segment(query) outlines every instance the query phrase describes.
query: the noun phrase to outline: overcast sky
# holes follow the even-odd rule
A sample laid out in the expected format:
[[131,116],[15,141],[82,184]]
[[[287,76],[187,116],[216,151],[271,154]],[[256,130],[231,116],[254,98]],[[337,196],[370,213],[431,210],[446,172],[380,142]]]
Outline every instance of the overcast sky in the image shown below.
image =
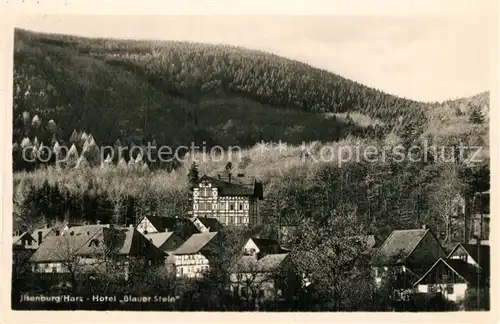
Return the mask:
[[147,17],[91,16],[61,16],[30,17],[18,23],[18,27],[40,31],[99,37],[134,38],[182,40],[240,45],[254,49],[260,49],[305,62],[390,93],[417,100],[438,101],[477,94],[490,88],[490,52],[493,48],[492,22],[485,18],[472,15],[467,17],[401,18],[350,16],[290,16],[286,17],[266,16],[151,16]]

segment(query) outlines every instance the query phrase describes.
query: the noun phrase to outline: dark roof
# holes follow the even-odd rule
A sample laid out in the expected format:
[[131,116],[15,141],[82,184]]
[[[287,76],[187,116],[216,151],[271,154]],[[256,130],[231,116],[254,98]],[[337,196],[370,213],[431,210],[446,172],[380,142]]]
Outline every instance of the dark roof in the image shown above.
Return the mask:
[[470,264],[463,260],[457,259],[439,258],[434,264],[420,279],[416,281],[414,285],[418,285],[422,280],[426,278],[429,273],[441,262],[469,283],[476,282],[478,273],[478,270],[480,274],[482,271],[478,268],[471,264]]
[[280,247],[278,241],[272,239],[268,239],[252,237],[251,239],[259,249],[261,252],[266,253],[275,253],[279,251]]
[[211,232],[219,231],[222,227],[222,225],[217,219],[208,217],[193,217],[189,219],[193,222],[197,219]]
[[179,248],[174,251],[174,254],[178,255],[185,254],[194,254],[199,252],[216,236],[218,232],[206,232],[204,233],[200,233],[194,234],[183,243]]
[[199,182],[205,181],[209,181],[212,185],[218,189],[219,195],[224,196],[253,196],[263,199],[263,190],[262,183],[257,181],[255,178],[251,177],[232,177],[230,182],[224,178],[218,179],[204,175],[200,178]]
[[174,230],[179,222],[179,218],[170,217],[154,216],[145,216],[151,223],[159,232],[172,231]]
[[12,244],[16,244],[17,243],[25,236],[30,236],[32,240],[36,242],[36,238],[35,240],[28,232],[25,232],[20,235],[13,236],[12,240]]
[[382,263],[393,263],[399,260],[405,260],[413,251],[429,230],[427,229],[413,229],[411,230],[396,230],[391,233],[378,250],[375,255],[377,262]]
[[490,247],[487,245],[479,245],[479,252],[477,244],[467,244],[459,243],[453,250],[450,254],[449,257],[454,253],[459,246],[463,247],[465,250],[471,257],[475,262],[479,264],[479,266],[487,272],[489,272],[490,266]]

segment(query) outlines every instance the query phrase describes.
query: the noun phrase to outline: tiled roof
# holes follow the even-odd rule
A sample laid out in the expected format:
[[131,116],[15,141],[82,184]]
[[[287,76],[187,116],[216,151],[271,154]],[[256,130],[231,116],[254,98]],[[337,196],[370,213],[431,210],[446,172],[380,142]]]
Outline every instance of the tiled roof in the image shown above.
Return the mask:
[[396,262],[399,260],[405,260],[427,233],[429,229],[414,229],[410,230],[397,230],[393,231],[377,251],[375,255],[377,262],[386,263],[386,262],[391,263]]
[[178,249],[173,252],[177,255],[184,254],[194,254],[199,252],[216,236],[218,232],[206,232],[204,233],[200,233],[194,234],[183,243]]
[[160,233],[156,233],[146,234],[144,235],[150,242],[158,248],[159,248],[172,236],[173,232],[158,232]]
[[68,261],[72,256],[76,255],[77,251],[86,243],[89,237],[85,236],[50,236],[44,239],[36,251],[29,260],[35,262]]
[[84,235],[91,236],[95,234],[104,228],[109,228],[109,225],[102,225],[92,224],[90,225],[72,226],[68,228],[68,230],[62,232],[62,235]]
[[256,178],[244,177],[246,178],[232,177],[230,182],[222,178],[218,179],[204,175],[200,179],[200,181],[209,181],[212,185],[218,189],[219,195],[224,196],[254,196],[258,197],[262,200],[263,193],[262,184],[254,179]]
[[38,262],[61,261],[67,260],[71,256],[77,255],[84,256],[94,256],[105,252],[120,255],[149,256],[160,257],[163,255],[154,245],[134,228],[124,228],[118,227],[110,228],[106,225],[96,225],[100,228],[93,227],[93,232],[82,229],[79,234],[71,235],[63,235],[47,237],[32,256],[31,261]]

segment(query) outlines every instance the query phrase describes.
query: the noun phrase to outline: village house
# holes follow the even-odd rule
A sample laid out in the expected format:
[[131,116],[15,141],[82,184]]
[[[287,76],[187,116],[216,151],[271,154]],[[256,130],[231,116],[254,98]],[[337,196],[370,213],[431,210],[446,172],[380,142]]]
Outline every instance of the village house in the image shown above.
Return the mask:
[[37,242],[29,232],[25,232],[21,234],[13,236],[12,241],[13,263],[15,265],[24,264],[31,256],[34,252],[38,246]]
[[12,240],[13,248],[16,249],[29,250],[36,249],[37,247],[37,242],[30,233],[26,232],[22,233],[23,234],[13,236]]
[[222,225],[215,219],[206,217],[192,217],[188,218],[182,217],[176,218],[172,217],[150,216],[144,216],[139,221],[136,228],[139,232],[145,235],[155,233],[173,232],[174,233],[181,238],[185,240],[194,234],[206,232],[214,232],[219,231]]
[[169,258],[175,269],[177,277],[198,278],[202,277],[203,273],[209,270],[210,264],[210,258],[214,251],[215,246],[214,239],[218,232],[206,232],[194,234],[190,237],[176,250],[173,253]]
[[479,306],[489,305],[490,253],[489,246],[477,244],[466,244],[458,243],[446,258],[440,258],[414,285],[419,293],[439,293],[446,299],[462,305],[468,296],[473,296],[472,301],[477,303],[477,298],[479,298]]
[[83,272],[93,272],[97,266],[110,262],[123,266],[125,276],[127,276],[129,261],[134,258],[140,260],[147,260],[150,265],[158,265],[164,262],[164,253],[156,248],[152,243],[132,227],[126,228],[116,227],[109,225],[85,225],[70,228],[61,235],[47,236],[30,259],[33,272],[42,273],[67,273],[76,269]]
[[436,237],[431,230],[425,227],[421,229],[401,230],[394,230],[374,254],[373,259],[373,268],[376,285],[383,285],[384,279],[389,280],[393,290],[393,300],[401,300],[410,291],[414,284],[427,269],[439,259],[446,256],[445,251]]
[[252,237],[247,240],[243,247],[243,255],[248,256],[253,256],[256,258],[260,258],[268,254],[277,254],[283,251],[279,244],[276,240]]
[[267,302],[276,302],[281,301],[288,295],[293,296],[287,291],[296,288],[301,284],[301,281],[296,275],[291,265],[289,253],[280,253],[276,254],[267,254],[259,259],[256,255],[243,255],[232,267],[230,277],[230,290],[232,294],[242,299],[252,303],[255,308]]
[[196,186],[192,187],[192,216],[200,218],[207,217],[217,219],[221,224],[239,226],[241,225],[254,226],[260,223],[259,201],[263,199],[263,188],[261,183],[252,178],[245,177],[243,174],[239,174],[234,178],[230,172],[225,176],[219,175],[216,179],[205,175],[200,178]]

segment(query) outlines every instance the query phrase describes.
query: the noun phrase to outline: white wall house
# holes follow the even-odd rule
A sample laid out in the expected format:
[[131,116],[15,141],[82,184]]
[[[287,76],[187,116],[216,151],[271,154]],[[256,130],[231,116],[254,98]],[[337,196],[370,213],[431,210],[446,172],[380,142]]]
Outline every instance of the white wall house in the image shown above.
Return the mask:
[[213,240],[216,236],[218,232],[204,232],[200,233],[194,234],[183,243],[179,248],[172,252],[172,257],[173,263],[177,277],[194,278],[202,277],[204,272],[208,271],[210,267],[210,262],[208,257],[212,252],[214,245]]

